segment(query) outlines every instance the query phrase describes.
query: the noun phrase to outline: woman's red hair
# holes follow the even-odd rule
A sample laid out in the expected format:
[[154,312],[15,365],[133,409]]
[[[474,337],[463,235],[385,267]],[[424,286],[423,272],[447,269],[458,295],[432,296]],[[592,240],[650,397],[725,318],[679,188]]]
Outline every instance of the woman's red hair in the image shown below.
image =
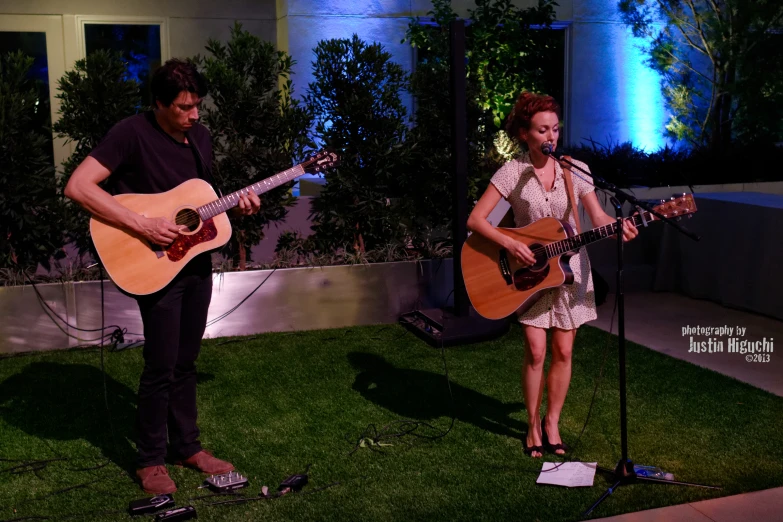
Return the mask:
[[532,119],[535,114],[539,112],[555,112],[560,120],[561,116],[561,109],[559,105],[552,96],[535,94],[530,92],[522,92],[519,97],[507,120],[505,129],[510,138],[515,139],[519,139],[519,131],[522,129],[528,130]]

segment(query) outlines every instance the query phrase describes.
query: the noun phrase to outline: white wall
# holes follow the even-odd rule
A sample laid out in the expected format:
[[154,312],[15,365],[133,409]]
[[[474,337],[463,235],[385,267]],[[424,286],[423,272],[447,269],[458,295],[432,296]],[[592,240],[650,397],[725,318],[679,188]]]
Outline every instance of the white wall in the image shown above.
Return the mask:
[[656,150],[665,144],[663,133],[667,118],[660,88],[660,76],[645,65],[645,55],[641,48],[643,42],[633,37],[629,28],[620,21],[616,0],[574,0],[570,61],[571,69],[570,97],[571,121],[565,123],[570,127],[572,144],[581,143],[583,139],[592,138],[602,143],[631,141],[637,147]]
[[[638,146],[654,150],[665,144],[663,134],[665,118],[657,75],[645,66],[639,44],[620,20],[616,0],[562,0],[556,10],[557,20],[569,25],[567,105],[569,109],[565,123],[570,144],[580,144],[583,138],[592,138],[602,143],[631,141]],[[321,39],[348,38],[355,33],[367,42],[380,42],[407,71],[413,71],[414,56],[410,45],[401,43],[411,16],[424,16],[432,8],[429,0],[348,1],[344,0],[278,0],[278,34],[284,39],[281,43],[298,63],[294,67],[294,84],[297,95],[303,95],[312,76],[313,49]],[[466,16],[475,3],[471,0],[454,0],[453,5],[460,16]],[[516,5],[523,8],[535,5],[535,0],[517,0]]]
[[[170,57],[187,58],[199,54],[203,56],[207,54],[205,47],[209,37],[226,42],[230,37],[230,31],[234,24],[235,19],[199,18],[185,18],[171,17],[170,22]],[[237,18],[236,21],[240,22],[244,29],[265,40],[275,42],[276,38],[276,19],[257,19]]]
[[[293,79],[296,96],[303,96],[311,79],[313,49],[321,39],[348,38],[355,33],[367,42],[379,42],[393,55],[393,59],[410,72],[414,66],[414,54],[408,43],[401,43],[411,16],[425,16],[431,8],[430,0],[136,0],[131,2],[114,0],[3,0],[0,4],[0,18],[6,15],[53,15],[62,17],[62,46],[64,68],[69,69],[75,60],[82,57],[76,34],[76,15],[102,15],[161,18],[166,21],[169,37],[164,52],[168,57],[186,57],[205,53],[204,46],[208,38],[227,39],[234,20],[239,20],[248,30],[288,51],[296,61]],[[657,76],[643,64],[644,57],[628,29],[620,20],[615,0],[561,0],[556,12],[558,21],[569,25],[567,105],[569,109],[565,123],[570,144],[579,144],[584,138],[592,138],[602,143],[632,141],[635,145],[654,149],[664,144],[662,134],[666,118]],[[475,5],[473,0],[454,0],[455,10],[463,17]],[[523,8],[535,5],[535,0],[517,0],[516,4]],[[407,106],[412,107],[412,100],[408,97]]]
[[[295,95],[301,98],[305,94],[308,84],[313,81],[312,70],[312,62],[315,60],[313,50],[321,40],[349,38],[355,33],[366,42],[378,42],[393,56],[393,60],[410,73],[413,65],[413,50],[409,44],[402,42],[412,12],[410,0],[374,0],[363,2],[332,0],[287,0],[283,4],[279,13],[282,23],[286,25],[288,34],[287,49],[295,61],[293,80]],[[408,110],[413,106],[410,96],[406,96]],[[422,15],[427,11],[419,9]]]

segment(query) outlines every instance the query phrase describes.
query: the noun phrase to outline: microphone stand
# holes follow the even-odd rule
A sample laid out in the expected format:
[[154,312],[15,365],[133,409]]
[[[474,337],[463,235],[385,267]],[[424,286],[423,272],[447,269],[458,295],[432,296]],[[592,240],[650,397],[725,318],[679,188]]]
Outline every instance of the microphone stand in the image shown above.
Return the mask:
[[[641,482],[700,487],[711,489],[722,489],[719,487],[636,475],[633,462],[628,458],[627,423],[626,360],[624,318],[623,254],[623,237],[622,232],[623,204],[628,201],[632,206],[649,211],[653,215],[666,222],[691,239],[698,241],[698,236],[684,229],[672,220],[655,211],[648,203],[639,200],[603,179],[594,175],[562,157],[557,160],[592,177],[595,186],[614,194],[610,198],[616,214],[617,274],[619,361],[620,422],[622,456],[614,470],[600,466],[596,469],[612,476],[615,483],[582,515],[587,516],[604,500],[620,486]],[[545,144],[541,151],[546,155],[551,155],[552,147]]]

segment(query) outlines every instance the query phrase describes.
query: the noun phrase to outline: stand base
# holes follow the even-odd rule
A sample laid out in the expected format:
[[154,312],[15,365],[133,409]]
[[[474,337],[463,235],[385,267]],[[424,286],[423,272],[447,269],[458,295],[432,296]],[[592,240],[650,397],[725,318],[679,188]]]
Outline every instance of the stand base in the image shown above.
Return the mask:
[[499,337],[505,334],[509,329],[509,320],[489,320],[479,316],[469,316],[463,317],[455,315],[450,311],[445,309],[426,309],[403,314],[400,318],[400,323],[434,347],[444,347],[479,342]]
[[637,475],[635,471],[633,462],[629,460],[624,461],[620,459],[615,470],[599,467],[596,470],[610,475],[614,477],[615,482],[588,510],[583,513],[583,516],[587,516],[620,486],[633,484],[639,482],[654,483],[685,486],[699,487],[709,489],[721,489],[720,487],[686,482],[668,480],[650,477],[645,477]]

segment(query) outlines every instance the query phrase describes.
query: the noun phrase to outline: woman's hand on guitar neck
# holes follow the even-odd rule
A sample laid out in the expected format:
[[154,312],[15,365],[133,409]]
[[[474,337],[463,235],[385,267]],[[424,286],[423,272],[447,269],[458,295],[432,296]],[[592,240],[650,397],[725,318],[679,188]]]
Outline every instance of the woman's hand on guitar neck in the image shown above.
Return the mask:
[[524,266],[531,266],[535,264],[536,260],[532,252],[527,245],[519,241],[509,239],[504,247],[520,263]]
[[631,218],[627,218],[622,221],[623,233],[623,240],[626,242],[630,241],[640,234],[638,230],[635,226]]
[[183,225],[176,225],[172,223],[164,218],[148,218],[144,216],[139,216],[135,231],[151,243],[163,246],[168,246],[176,239],[180,232],[187,230],[187,227]]

